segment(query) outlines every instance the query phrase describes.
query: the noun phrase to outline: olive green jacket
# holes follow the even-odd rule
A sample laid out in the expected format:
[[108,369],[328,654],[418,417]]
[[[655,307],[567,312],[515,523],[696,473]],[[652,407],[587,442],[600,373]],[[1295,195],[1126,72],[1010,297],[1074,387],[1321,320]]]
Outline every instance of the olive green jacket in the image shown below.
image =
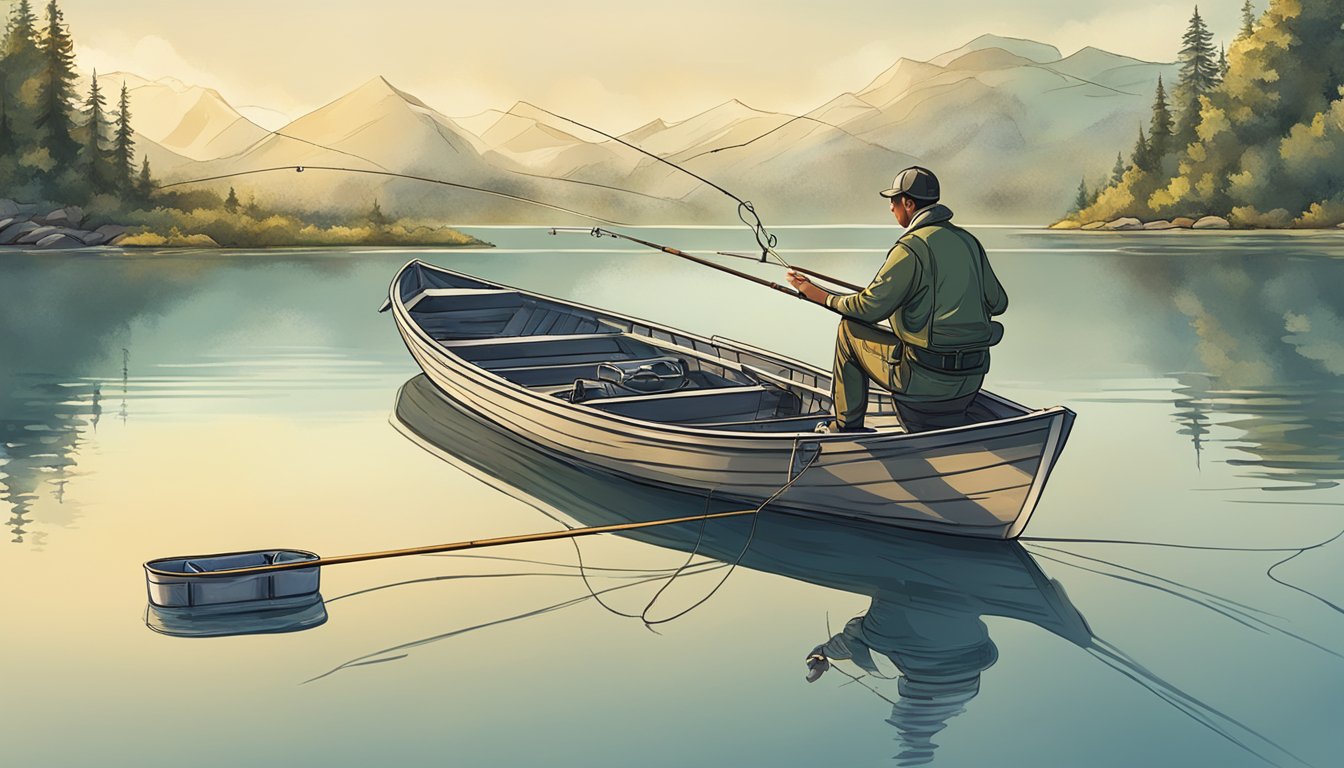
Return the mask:
[[869,285],[858,293],[829,296],[826,304],[842,315],[869,323],[889,322],[896,335],[906,344],[941,352],[986,348],[997,341],[991,317],[1005,312],[1009,299],[991,267],[981,244],[969,233],[951,223],[952,210],[937,203],[917,213],[910,226],[888,253],[885,261]]

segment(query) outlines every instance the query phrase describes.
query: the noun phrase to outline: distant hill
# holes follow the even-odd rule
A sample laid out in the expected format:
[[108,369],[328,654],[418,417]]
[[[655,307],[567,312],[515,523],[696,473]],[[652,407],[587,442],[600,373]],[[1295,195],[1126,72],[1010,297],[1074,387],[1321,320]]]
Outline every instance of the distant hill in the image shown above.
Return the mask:
[[[966,221],[1047,222],[1072,201],[1080,175],[1096,179],[1109,173],[1112,162],[1098,147],[1128,147],[1148,112],[1158,75],[1174,80],[1176,64],[1146,62],[1088,47],[1065,58],[1053,46],[1026,40],[985,35],[923,63],[902,58],[858,90],[841,94],[801,116],[762,111],[735,99],[683,120],[655,119],[622,138],[752,200],[766,219],[844,222],[885,221],[885,213],[875,195],[902,166],[918,163],[933,169],[942,177],[946,200]],[[526,103],[459,118],[448,117],[379,77],[234,155],[174,171],[178,179],[290,164],[348,165],[430,176],[531,197],[622,221],[734,221],[735,205],[692,177]],[[389,210],[448,216],[454,221],[556,221],[554,212],[500,198],[373,178],[310,179],[242,177],[233,182],[241,191],[300,206],[364,208],[377,196]]]
[[[236,110],[215,90],[185,84],[173,78],[150,81],[131,73],[115,72],[99,76],[100,83],[111,104],[115,102],[123,83],[127,86],[133,128],[165,149],[186,158],[201,161],[225,157],[240,152],[268,135],[267,130],[249,120]],[[76,87],[85,91],[88,87],[81,83]]]

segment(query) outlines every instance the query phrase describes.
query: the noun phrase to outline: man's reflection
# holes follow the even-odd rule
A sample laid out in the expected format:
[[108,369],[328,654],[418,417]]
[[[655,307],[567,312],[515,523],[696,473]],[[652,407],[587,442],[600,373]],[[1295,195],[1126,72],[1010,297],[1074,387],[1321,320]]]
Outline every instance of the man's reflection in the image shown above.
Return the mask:
[[924,589],[914,593],[876,594],[867,613],[848,620],[843,630],[812,650],[808,657],[808,682],[814,681],[829,669],[832,661],[850,661],[871,678],[895,679],[898,697],[893,703],[891,716],[887,721],[898,729],[901,751],[895,756],[900,766],[913,766],[931,763],[936,745],[932,738],[947,726],[947,721],[966,710],[965,705],[979,692],[980,674],[995,663],[999,655],[976,608],[954,591]]

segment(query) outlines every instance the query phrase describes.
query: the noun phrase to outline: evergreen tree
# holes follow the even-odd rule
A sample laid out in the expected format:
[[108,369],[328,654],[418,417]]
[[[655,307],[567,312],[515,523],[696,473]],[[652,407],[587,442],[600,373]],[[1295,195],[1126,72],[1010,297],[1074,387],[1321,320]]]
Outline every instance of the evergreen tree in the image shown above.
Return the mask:
[[148,201],[154,190],[154,184],[152,180],[149,160],[147,156],[143,156],[141,168],[135,189],[136,194],[142,199]]
[[17,154],[17,145],[8,112],[7,104],[8,100],[0,92],[0,157],[10,158]]
[[1141,125],[1140,124],[1138,138],[1131,157],[1131,164],[1136,168],[1143,171],[1150,170],[1151,164],[1151,148],[1148,140],[1145,136]]
[[382,211],[377,199],[375,199],[371,211],[367,214],[367,219],[375,229],[381,229],[387,226],[389,219]]
[[81,165],[85,172],[87,181],[95,193],[110,192],[114,185],[110,154],[107,145],[107,136],[109,125],[106,113],[106,103],[99,86],[95,69],[92,77],[89,94],[84,106],[84,116],[86,120],[84,130],[86,135],[81,153]]
[[117,111],[115,117],[115,132],[112,158],[113,178],[117,187],[124,190],[131,188],[134,171],[134,145],[133,130],[130,123],[130,111],[127,85],[123,82]]
[[1245,0],[1242,9],[1242,26],[1237,39],[1248,37],[1254,32],[1254,25],[1255,21],[1254,10],[1251,0]]
[[1181,63],[1180,77],[1176,90],[1176,102],[1178,109],[1176,139],[1182,147],[1197,140],[1196,130],[1200,123],[1201,97],[1210,93],[1220,80],[1216,55],[1212,45],[1212,34],[1207,28],[1196,6],[1186,32],[1183,36],[1179,59]]
[[1092,198],[1087,187],[1085,177],[1080,181],[1074,205],[1074,211],[1077,212],[1081,211],[1088,207]]
[[13,7],[3,38],[0,42],[0,61],[4,62],[0,70],[0,98],[4,99],[6,110],[11,122],[11,129],[15,131],[15,152],[25,151],[32,142],[33,127],[36,120],[35,102],[24,98],[24,85],[40,73],[42,60],[38,45],[37,21],[27,0],[21,0]]
[[73,135],[73,84],[76,78],[74,67],[73,40],[63,22],[63,16],[55,0],[50,0],[47,9],[47,27],[39,45],[42,59],[42,68],[39,77],[38,99],[36,121],[41,146],[46,148],[57,165],[69,167],[77,158],[79,146]]
[[1116,162],[1111,175],[1110,182],[1111,185],[1119,184],[1123,178],[1124,174],[1127,169],[1123,160],[1122,153],[1118,152]]
[[1225,45],[1220,44],[1219,58],[1217,64],[1218,76],[1217,80],[1219,84],[1225,79],[1229,69],[1229,65],[1226,56],[1226,49]]
[[231,186],[227,197],[224,202],[224,209],[228,212],[232,214],[237,212],[240,206],[240,203],[233,187]]
[[1173,133],[1173,121],[1169,107],[1161,75],[1159,75],[1152,110],[1149,145],[1151,156],[1156,160],[1164,156],[1172,149],[1171,144]]

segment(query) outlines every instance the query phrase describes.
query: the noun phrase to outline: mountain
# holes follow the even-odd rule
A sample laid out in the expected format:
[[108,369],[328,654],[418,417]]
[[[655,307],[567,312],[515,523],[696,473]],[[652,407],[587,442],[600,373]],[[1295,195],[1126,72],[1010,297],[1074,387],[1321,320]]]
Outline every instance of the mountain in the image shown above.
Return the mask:
[[[621,138],[752,201],[765,218],[818,222],[860,222],[883,218],[872,192],[885,187],[900,168],[913,164],[929,166],[942,178],[946,201],[967,221],[1014,223],[1051,220],[1072,201],[1080,175],[1093,183],[1111,170],[1114,151],[1129,151],[1140,123],[1146,125],[1158,75],[1174,83],[1177,65],[1147,62],[1087,47],[1065,58],[1051,45],[985,34],[956,49],[922,62],[901,58],[858,90],[843,93],[801,116],[761,110],[734,99],[680,121],[655,119]],[[228,183],[277,205],[366,210],[376,198],[386,211],[451,217],[454,222],[556,222],[556,211],[507,199],[511,194],[627,222],[735,221],[735,207],[710,185],[635,150],[585,130],[526,102],[461,118],[450,118],[380,78],[375,78],[234,156],[177,170],[178,179],[290,165],[327,165],[414,175],[496,190],[502,196],[375,176],[310,174],[238,177]]]
[[[170,180],[216,176],[292,166],[305,166],[304,175],[281,171],[244,175],[207,185],[222,193],[233,186],[240,195],[277,208],[358,212],[367,211],[375,200],[389,213],[471,221],[509,222],[527,220],[576,224],[574,219],[550,207],[517,200],[523,198],[614,219],[627,212],[650,210],[649,216],[666,218],[677,205],[653,195],[620,189],[619,179],[629,174],[633,160],[622,168],[603,172],[612,152],[603,146],[584,142],[540,121],[541,111],[520,104],[508,112],[484,113],[462,120],[479,134],[377,76],[338,99],[298,119],[238,155],[178,170]],[[577,168],[596,178],[567,178],[566,173]],[[398,174],[441,182],[397,178]],[[470,190],[462,187],[476,187],[499,194]],[[318,166],[343,169],[329,172]]]
[[100,82],[111,106],[115,104],[123,83],[127,86],[133,128],[168,151],[193,160],[209,160],[238,153],[267,136],[269,132],[240,114],[216,90],[185,84],[171,77],[152,81],[130,73],[116,72],[100,76]]

